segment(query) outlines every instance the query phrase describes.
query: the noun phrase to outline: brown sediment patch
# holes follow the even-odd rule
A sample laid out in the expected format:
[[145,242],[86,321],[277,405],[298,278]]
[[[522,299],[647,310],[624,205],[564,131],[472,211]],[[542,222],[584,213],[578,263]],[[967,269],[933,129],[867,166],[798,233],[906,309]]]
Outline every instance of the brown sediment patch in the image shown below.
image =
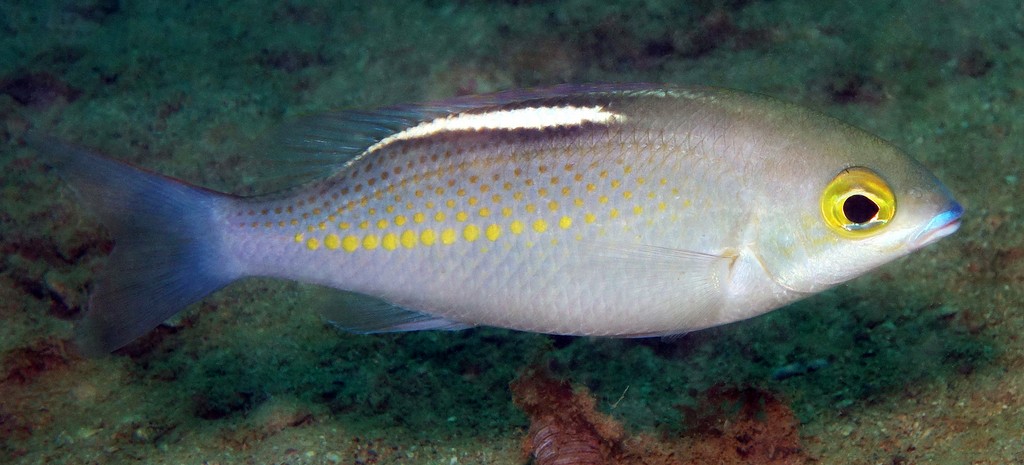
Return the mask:
[[14,349],[9,351],[3,356],[4,378],[5,383],[11,382],[19,384],[27,384],[33,382],[44,373],[63,369],[68,367],[77,356],[70,350],[68,341],[49,338],[37,341],[28,346]]
[[610,417],[597,411],[595,401],[586,389],[573,389],[568,382],[554,379],[542,369],[528,368],[511,385],[515,403],[530,417],[531,425],[523,444],[525,452],[533,457],[537,465],[585,464],[592,465],[657,465],[736,464],[795,465],[811,463],[815,461],[804,452],[798,429],[799,423],[790,407],[773,393],[754,387],[733,388],[715,387],[706,392],[695,408],[680,408],[689,428],[679,437],[654,438],[648,435],[627,435],[620,424]]

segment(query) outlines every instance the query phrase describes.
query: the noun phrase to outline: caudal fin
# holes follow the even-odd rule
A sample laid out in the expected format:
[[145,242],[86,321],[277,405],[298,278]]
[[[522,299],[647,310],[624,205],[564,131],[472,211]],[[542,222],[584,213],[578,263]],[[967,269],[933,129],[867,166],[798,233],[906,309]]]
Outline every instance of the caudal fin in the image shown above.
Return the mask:
[[74,146],[34,134],[28,134],[27,141],[69,184],[91,211],[97,214],[114,237],[115,245],[105,269],[96,279],[87,310],[78,328],[78,341],[83,351],[94,354],[107,353],[123,346],[152,329],[182,309],[240,277],[224,257],[214,238],[214,215],[219,205],[232,200],[229,196],[189,185],[173,179],[145,171]]

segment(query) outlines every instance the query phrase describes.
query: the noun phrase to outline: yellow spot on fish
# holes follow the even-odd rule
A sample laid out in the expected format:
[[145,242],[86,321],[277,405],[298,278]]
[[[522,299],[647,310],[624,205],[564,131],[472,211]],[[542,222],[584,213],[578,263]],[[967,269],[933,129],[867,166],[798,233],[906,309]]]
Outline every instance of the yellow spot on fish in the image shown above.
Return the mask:
[[468,203],[470,206],[474,206],[478,203],[478,199],[475,197],[471,197],[468,199]]
[[434,231],[430,229],[427,229],[422,232],[420,236],[420,240],[424,245],[429,246],[433,245],[436,241],[436,235]]
[[621,181],[617,179],[613,179],[610,184],[612,188],[617,188],[621,185]]
[[379,238],[375,235],[371,234],[365,236],[362,243],[363,247],[368,250],[373,250],[377,248],[379,244]]
[[544,188],[540,188],[539,190],[538,188],[538,195],[541,197],[546,197],[548,194],[548,190]]
[[554,211],[555,211],[558,209],[559,205],[557,202],[553,201],[552,201],[548,203],[548,206],[549,210]]
[[395,250],[398,246],[398,236],[393,233],[388,233],[383,236],[381,243],[382,247],[387,250]]
[[445,245],[449,245],[454,243],[456,238],[456,232],[451,228],[447,228],[442,231],[441,236],[441,243]]
[[596,186],[592,183],[588,183],[586,186],[586,190],[589,192],[594,192],[592,191],[596,190]]
[[416,223],[423,223],[425,220],[425,216],[422,212],[418,212],[413,215],[413,221]]
[[358,249],[360,244],[360,240],[357,236],[351,235],[346,235],[342,240],[341,244],[343,249],[348,252],[352,252]]
[[665,202],[659,202],[657,206],[658,211],[664,211],[666,210],[666,206]]
[[344,230],[350,229],[351,227],[350,223],[344,222],[343,222],[339,224],[339,229]]
[[561,192],[563,196],[567,196],[571,193],[571,189],[570,188],[566,186],[561,189]]
[[596,220],[596,216],[594,214],[590,213],[585,213],[584,218],[585,222],[589,224],[594,222]]
[[661,185],[665,185],[667,184],[667,180],[666,178],[662,178],[659,180],[659,184]]
[[377,222],[377,227],[380,229],[384,229],[388,227],[389,223],[387,220],[382,219]]
[[369,222],[364,220],[359,224],[359,228],[362,229],[368,229],[369,227]]
[[482,217],[486,217],[490,216],[490,211],[488,208],[484,207],[479,210],[479,215]]
[[512,210],[510,207],[503,207],[501,212],[503,217],[507,217],[511,216]]
[[573,202],[575,206],[580,207],[584,205],[584,202],[582,198],[576,197]]
[[403,226],[407,221],[406,217],[401,215],[399,215],[394,218],[394,224],[397,226]]
[[513,234],[520,234],[524,231],[524,227],[523,223],[517,220],[514,220],[510,225],[510,229]]
[[465,211],[461,211],[456,213],[456,220],[460,222],[464,222],[468,219],[468,215]]
[[604,204],[608,202],[608,197],[604,195],[601,195],[598,200],[601,204]]
[[571,227],[572,223],[572,219],[571,218],[567,216],[563,216],[559,221],[559,227],[563,229],[567,229]]
[[310,250],[316,250],[319,248],[320,244],[319,240],[315,238],[309,238],[306,243],[307,248]]
[[537,232],[542,233],[546,231],[548,227],[547,222],[542,219],[538,219],[533,222],[532,228]]
[[475,241],[478,237],[480,232],[478,227],[474,224],[470,224],[465,227],[463,231],[463,235],[467,241]]
[[501,233],[501,228],[496,224],[492,224],[487,227],[485,232],[487,239],[493,242],[497,240]]
[[464,188],[461,188],[456,191],[457,195],[461,197],[464,196],[465,196],[466,192]]
[[417,235],[414,231],[410,230],[405,230],[400,237],[400,241],[403,247],[411,249],[415,247],[417,243]]
[[633,207],[633,212],[635,215],[639,215],[642,214],[643,210],[644,209],[640,206],[638,205]]
[[334,250],[340,247],[340,239],[338,235],[334,234],[328,234],[324,240],[324,245],[329,249]]
[[612,208],[609,213],[609,216],[613,219],[618,218],[619,214],[619,212],[617,209],[613,208]]
[[525,207],[526,212],[530,213],[534,213],[536,210],[536,205],[532,204],[527,204]]
[[303,242],[304,238],[304,234],[300,232],[301,233],[296,233],[294,236],[294,240],[296,243],[300,243]]
[[394,211],[394,206],[392,205],[388,205],[385,209],[386,212],[389,213],[393,213]]
[[374,208],[369,208],[367,211],[368,214],[371,215],[375,215],[376,213],[376,209]]
[[445,202],[447,208],[454,208],[455,206],[455,201],[452,199],[450,199]]
[[631,191],[624,191],[623,193],[623,197],[626,199],[631,199],[633,195]]
[[443,222],[445,219],[445,215],[442,211],[438,211],[434,216],[435,221],[439,222]]
[[519,201],[523,199],[524,195],[522,192],[515,192],[513,195],[513,199],[517,201]]

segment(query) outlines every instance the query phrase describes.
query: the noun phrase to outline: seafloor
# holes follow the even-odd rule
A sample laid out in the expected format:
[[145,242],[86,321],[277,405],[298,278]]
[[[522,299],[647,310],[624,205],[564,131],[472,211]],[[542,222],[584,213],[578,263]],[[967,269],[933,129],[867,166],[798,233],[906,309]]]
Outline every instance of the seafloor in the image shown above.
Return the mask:
[[[1020,200],[1024,198],[1024,6],[1010,1],[590,1],[289,1],[181,2],[97,0],[25,1],[0,2],[0,422],[0,462],[23,464],[149,463],[234,464],[524,464],[544,439],[597,445],[610,463],[1024,464],[1024,313],[1024,250]],[[866,128],[902,146],[944,181],[968,210],[958,234],[860,279],[763,317],[665,341],[553,337],[491,329],[364,336],[337,333],[303,306],[304,287],[258,279],[230,286],[110,358],[84,359],[69,342],[92,278],[112,246],[110,237],[20,140],[25,128],[34,127],[125,160],[217,190],[245,192],[259,174],[249,169],[283,121],[327,109],[360,108],[526,86],[597,81],[644,81],[717,85],[762,92],[808,105]],[[547,437],[530,431],[528,413],[549,428]]]

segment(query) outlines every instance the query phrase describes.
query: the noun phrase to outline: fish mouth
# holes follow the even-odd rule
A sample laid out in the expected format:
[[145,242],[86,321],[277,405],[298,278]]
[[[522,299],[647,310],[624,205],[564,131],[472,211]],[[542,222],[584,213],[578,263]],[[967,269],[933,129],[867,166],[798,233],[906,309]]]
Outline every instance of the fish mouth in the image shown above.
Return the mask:
[[963,209],[958,203],[953,203],[953,205],[945,211],[935,216],[911,241],[912,247],[916,249],[928,245],[954,233],[960,228]]

